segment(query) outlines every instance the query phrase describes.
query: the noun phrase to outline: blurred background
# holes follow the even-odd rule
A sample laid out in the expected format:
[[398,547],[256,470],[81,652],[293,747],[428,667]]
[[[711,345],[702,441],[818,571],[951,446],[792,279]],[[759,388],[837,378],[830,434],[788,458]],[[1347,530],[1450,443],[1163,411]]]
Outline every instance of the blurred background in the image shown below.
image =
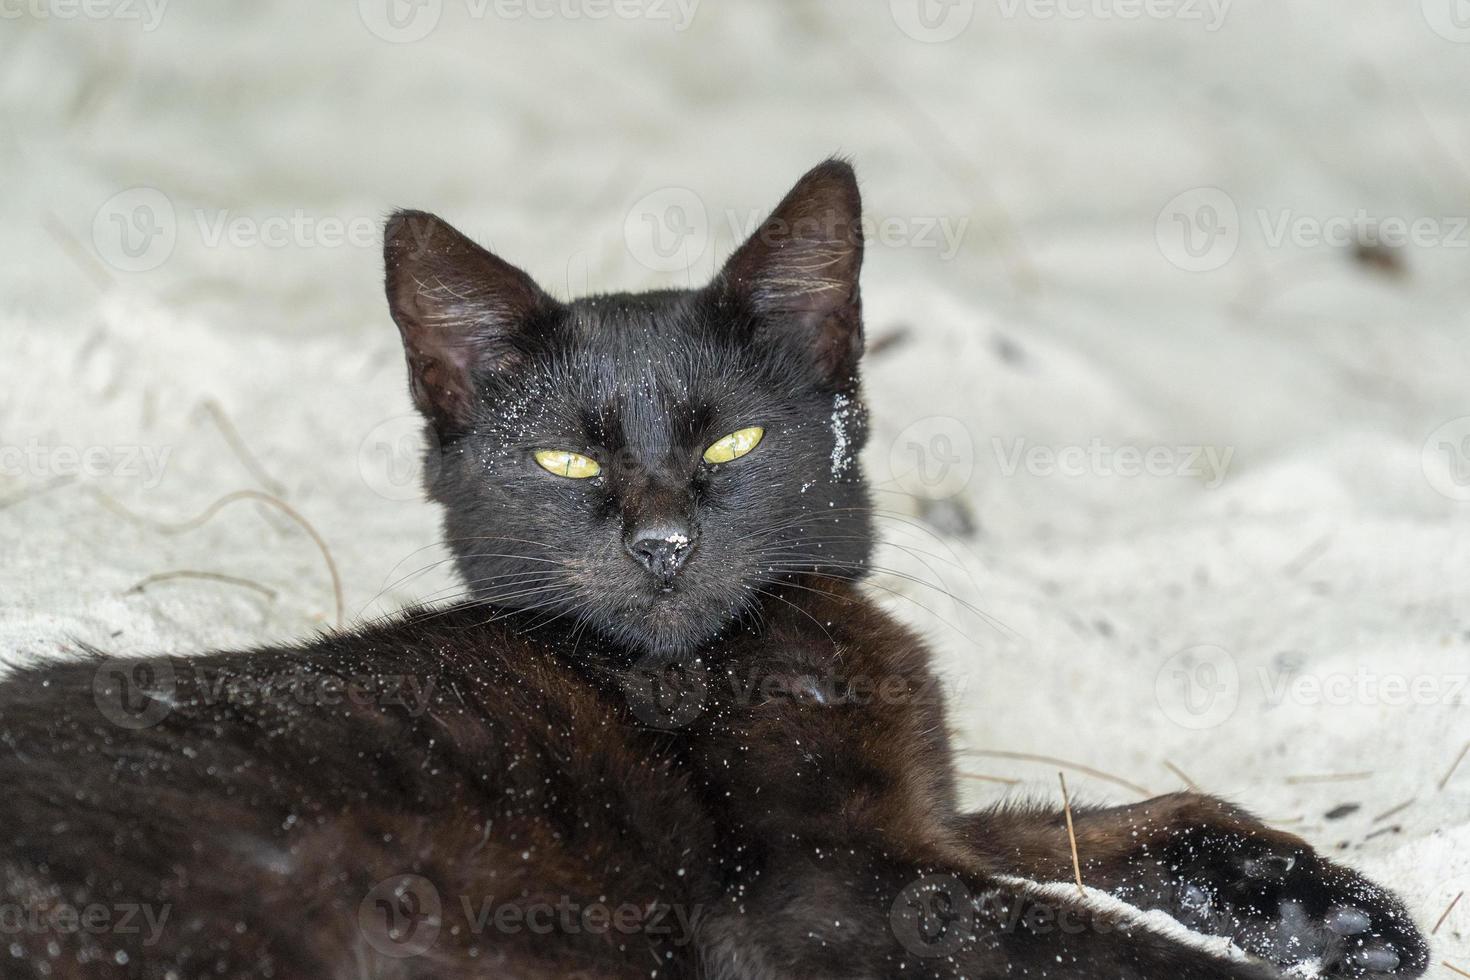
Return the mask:
[[[972,801],[1053,797],[1060,769],[1085,799],[1124,801],[1193,785],[1228,796],[1402,887],[1427,927],[1470,885],[1470,684],[1470,16],[1465,0],[878,0],[866,3],[686,0],[337,0],[327,3],[136,0],[0,0],[0,644],[9,659],[67,654],[82,640],[122,653],[248,645],[376,615],[451,591],[433,508],[421,499],[400,345],[381,298],[380,221],[395,206],[435,210],[561,294],[700,284],[803,171],[835,152],[856,164],[867,204],[868,393],[876,425],[867,460],[888,541],[874,595],[930,635],[945,667]],[[1470,970],[1470,900],[1439,922],[1442,958]]]

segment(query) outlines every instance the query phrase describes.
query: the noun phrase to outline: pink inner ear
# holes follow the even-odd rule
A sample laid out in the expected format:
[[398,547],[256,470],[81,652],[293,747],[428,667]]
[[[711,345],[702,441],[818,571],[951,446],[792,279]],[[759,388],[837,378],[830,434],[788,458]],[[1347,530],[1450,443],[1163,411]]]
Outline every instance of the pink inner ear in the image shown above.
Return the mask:
[[862,344],[859,279],[864,249],[860,198],[851,168],[840,161],[826,161],[803,177],[758,230],[730,259],[717,283],[741,297],[753,312],[772,318],[767,329],[794,332],[812,350],[822,371],[836,380],[851,375],[860,356]]
[[834,312],[851,301],[856,290],[853,247],[839,242],[796,238],[786,241],[773,250],[764,267],[751,281],[753,305],[761,312],[786,312],[825,315]]
[[473,406],[472,359],[465,351],[449,347],[443,347],[431,352],[417,351],[409,356],[410,390],[416,405],[423,413],[448,421],[462,423],[468,420]]
[[476,375],[514,367],[516,340],[536,314],[555,305],[524,272],[487,251],[437,217],[419,212],[401,212],[390,219],[385,237],[385,266],[390,310],[400,330],[408,358],[411,391],[418,408],[440,427],[464,425],[469,421],[476,398]]

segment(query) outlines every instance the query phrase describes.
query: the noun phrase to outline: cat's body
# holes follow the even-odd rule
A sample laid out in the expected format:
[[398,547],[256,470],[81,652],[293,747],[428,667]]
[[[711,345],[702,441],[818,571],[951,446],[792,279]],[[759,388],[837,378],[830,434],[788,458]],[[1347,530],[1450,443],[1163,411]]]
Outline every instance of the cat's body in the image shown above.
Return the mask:
[[[414,394],[437,445],[427,477],[474,601],[286,648],[171,660],[86,660],[25,670],[0,684],[1,889],[39,925],[0,937],[0,977],[765,978],[1013,977],[1230,980],[1272,977],[1271,968],[1210,955],[1014,879],[1065,880],[1072,855],[1060,813],[960,813],[942,703],[923,643],[858,592],[872,541],[865,489],[854,459],[866,436],[856,374],[861,347],[857,189],[847,166],[829,162],[808,175],[707,290],[555,303],[522,274],[427,215],[401,214],[388,228],[389,299],[407,348]],[[1395,898],[1221,802],[1188,796],[1075,814],[1082,871],[1089,883],[1222,936],[1280,966],[1320,960],[1350,976],[1417,976],[1427,951]],[[60,930],[62,906],[108,928]]]
[[[61,885],[56,905],[138,907],[136,934],[19,933],[24,959],[52,963],[55,976],[222,976],[522,977],[715,975],[723,951],[757,962],[770,932],[759,927],[762,902],[799,865],[844,864],[881,824],[941,854],[955,809],[944,727],[920,643],[839,584],[832,597],[774,608],[760,632],[737,631],[677,676],[615,661],[603,643],[564,625],[534,628],[534,613],[494,622],[477,606],[425,613],[304,646],[143,662],[81,660],[12,682],[5,699],[6,730],[32,733],[23,751],[6,757],[5,891],[13,896]],[[886,922],[887,904],[866,917],[835,894],[814,925],[836,963],[866,919]],[[856,715],[866,716],[871,758],[859,766],[862,746],[831,744]],[[899,654],[896,663],[867,663],[860,634]],[[875,691],[855,699],[847,687],[865,674]],[[803,614],[829,616],[830,641]]]

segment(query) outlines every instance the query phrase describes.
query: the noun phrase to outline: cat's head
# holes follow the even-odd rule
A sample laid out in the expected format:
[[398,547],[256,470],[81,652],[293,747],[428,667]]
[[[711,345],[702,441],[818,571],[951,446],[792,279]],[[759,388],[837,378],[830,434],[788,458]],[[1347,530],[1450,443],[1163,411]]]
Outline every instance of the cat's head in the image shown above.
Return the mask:
[[385,246],[388,302],[405,344],[413,399],[431,427],[426,489],[445,507],[445,534],[469,588],[484,602],[581,622],[622,645],[672,658],[694,650],[741,616],[771,584],[805,570],[852,578],[863,574],[872,546],[869,504],[857,457],[867,437],[857,375],[863,340],[858,282],[863,252],[858,189],[849,165],[831,160],[807,173],[709,285],[699,289],[554,300],[520,270],[483,249],[433,215],[401,211],[388,222]]

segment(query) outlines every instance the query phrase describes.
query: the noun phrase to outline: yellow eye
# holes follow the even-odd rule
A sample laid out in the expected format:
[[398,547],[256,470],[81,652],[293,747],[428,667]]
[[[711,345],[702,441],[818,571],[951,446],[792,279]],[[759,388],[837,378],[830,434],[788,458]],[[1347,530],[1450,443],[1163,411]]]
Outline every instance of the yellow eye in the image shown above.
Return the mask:
[[585,479],[597,476],[601,471],[601,466],[594,460],[584,455],[562,450],[541,450],[534,453],[535,461],[544,469],[558,476],[574,479]]
[[741,429],[718,440],[707,448],[703,455],[704,462],[711,464],[726,463],[747,455],[761,442],[765,430],[759,426]]

